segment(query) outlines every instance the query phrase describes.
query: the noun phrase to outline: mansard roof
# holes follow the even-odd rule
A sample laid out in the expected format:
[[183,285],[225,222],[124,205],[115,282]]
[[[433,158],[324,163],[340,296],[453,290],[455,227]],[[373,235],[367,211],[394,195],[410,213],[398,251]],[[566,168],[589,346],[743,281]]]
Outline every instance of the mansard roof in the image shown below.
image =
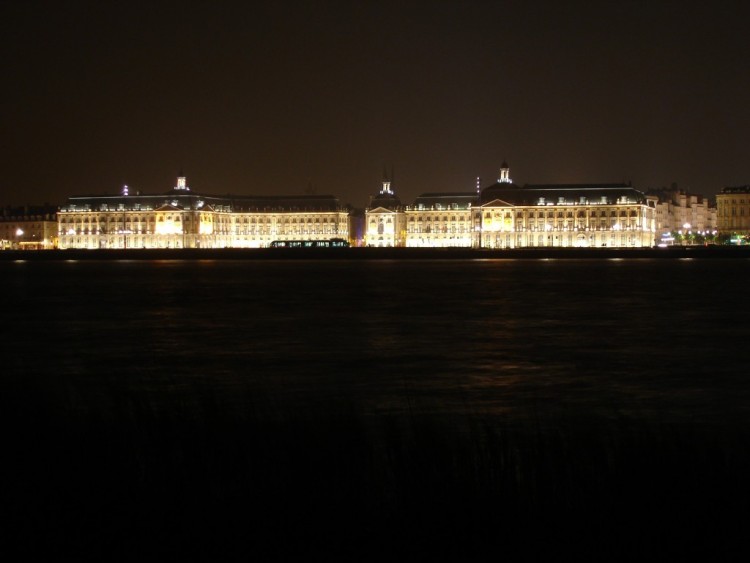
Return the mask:
[[370,204],[368,205],[368,209],[373,209],[380,207],[391,210],[398,210],[404,208],[399,198],[394,194],[381,193],[371,197]]
[[184,209],[200,209],[208,199],[217,200],[217,198],[206,197],[192,192],[171,191],[166,193],[147,195],[143,194],[129,195],[81,195],[69,197],[66,205],[61,206],[61,210],[90,210],[94,211],[105,210],[116,210],[157,209],[166,205],[170,205]]
[[522,187],[509,183],[503,183],[499,182],[482,190],[480,201],[483,205],[495,200],[502,200],[514,205],[538,205],[542,202],[549,203],[577,204],[581,202],[614,204],[623,200],[635,203],[645,203],[645,195],[628,184],[620,183],[584,184],[527,184]]
[[337,198],[331,195],[294,195],[272,196],[253,196],[235,195],[217,196],[179,190],[171,190],[167,193],[146,195],[142,194],[132,195],[99,195],[71,196],[67,204],[60,209],[123,209],[127,210],[142,209],[158,209],[164,206],[173,206],[184,209],[204,209],[228,211],[269,211],[304,212],[339,211],[343,209]]
[[744,185],[742,186],[728,186],[722,189],[720,193],[723,194],[731,194],[735,193],[740,194],[746,194],[750,193],[750,185]]
[[476,202],[478,197],[476,192],[442,192],[438,193],[425,193],[418,196],[415,201],[414,208],[428,208],[463,209],[467,209]]
[[249,211],[269,211],[274,210],[294,212],[333,211],[339,211],[344,210],[338,198],[332,195],[282,195],[280,196],[226,196],[231,202],[234,210]]
[[0,221],[9,220],[15,221],[22,220],[55,220],[57,210],[57,206],[47,204],[42,205],[26,206],[13,207],[8,205],[0,208]]

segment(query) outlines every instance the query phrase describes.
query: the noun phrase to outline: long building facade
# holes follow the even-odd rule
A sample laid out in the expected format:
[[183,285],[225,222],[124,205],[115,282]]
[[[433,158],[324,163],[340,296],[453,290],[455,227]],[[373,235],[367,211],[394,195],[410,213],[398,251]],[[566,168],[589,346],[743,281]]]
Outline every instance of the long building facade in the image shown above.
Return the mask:
[[113,196],[73,196],[58,210],[58,233],[59,247],[88,249],[105,248],[255,248],[271,246],[272,241],[348,239],[349,227],[349,213],[334,196],[213,196],[194,193],[188,188],[185,176],[180,176],[175,187],[169,193],[157,195],[130,195],[125,188],[122,194]]
[[474,246],[484,248],[511,248],[544,246],[567,247],[649,247],[655,245],[657,197],[649,197],[627,184],[556,184],[519,186],[511,181],[507,164],[503,163],[497,182],[483,190],[473,211],[474,225]]
[[[405,247],[523,248],[528,247],[649,247],[659,243],[659,197],[647,195],[627,184],[527,184],[521,187],[511,180],[509,166],[503,162],[496,182],[476,191],[423,193],[410,205],[403,205],[387,177],[378,193],[372,197],[362,217],[331,195],[247,196],[218,196],[192,192],[181,174],[174,189],[161,194],[130,194],[125,186],[121,194],[73,196],[57,210],[56,240],[47,247],[89,249],[162,248],[259,248],[272,246],[275,241],[323,241],[342,238],[354,245]],[[744,230],[742,205],[750,203],[747,188],[728,188],[719,200],[724,229]],[[19,247],[20,226],[8,230],[8,247]],[[43,241],[56,239],[39,235]]]
[[[374,198],[366,213],[368,227],[367,244],[371,246],[390,246],[431,247],[456,246],[480,248],[567,247],[650,247],[656,243],[656,205],[659,198],[647,196],[627,184],[562,184],[517,186],[511,179],[509,166],[504,161],[496,182],[479,192],[433,193],[420,195],[413,206],[401,206],[390,186]],[[387,196],[393,204],[389,206],[383,200]],[[393,231],[383,229],[392,225]]]

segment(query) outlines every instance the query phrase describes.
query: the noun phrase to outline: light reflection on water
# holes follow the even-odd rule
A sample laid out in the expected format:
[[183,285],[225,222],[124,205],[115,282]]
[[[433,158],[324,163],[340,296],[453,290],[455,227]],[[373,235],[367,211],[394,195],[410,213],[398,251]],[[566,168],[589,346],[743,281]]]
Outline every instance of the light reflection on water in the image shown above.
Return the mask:
[[205,261],[1,263],[0,289],[6,303],[3,340],[10,353],[0,379],[7,389],[31,399],[69,402],[72,408],[105,410],[124,397],[150,402],[154,408],[195,408],[207,395],[227,408],[277,416],[310,408],[377,414],[417,413],[524,416],[552,413],[590,413],[606,416],[645,416],[666,419],[706,420],[745,416],[750,396],[742,345],[750,333],[740,301],[750,265],[747,261],[591,260],[464,261],[375,261],[245,262]]

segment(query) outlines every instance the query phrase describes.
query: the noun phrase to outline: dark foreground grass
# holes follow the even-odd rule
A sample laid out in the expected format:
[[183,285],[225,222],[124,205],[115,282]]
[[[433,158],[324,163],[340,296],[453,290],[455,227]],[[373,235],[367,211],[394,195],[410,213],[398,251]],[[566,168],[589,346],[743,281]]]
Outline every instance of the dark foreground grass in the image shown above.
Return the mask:
[[714,560],[733,560],[743,552],[748,513],[750,456],[746,429],[730,424],[708,427],[617,419],[559,417],[512,424],[499,420],[414,417],[369,417],[336,409],[335,413],[305,412],[274,417],[249,414],[209,400],[197,408],[154,409],[135,400],[102,412],[49,405],[36,409],[3,399],[2,553],[24,558],[207,558],[308,559],[317,554],[336,559],[422,560],[435,558],[503,560],[551,560],[573,556],[581,560],[676,560],[689,555]]

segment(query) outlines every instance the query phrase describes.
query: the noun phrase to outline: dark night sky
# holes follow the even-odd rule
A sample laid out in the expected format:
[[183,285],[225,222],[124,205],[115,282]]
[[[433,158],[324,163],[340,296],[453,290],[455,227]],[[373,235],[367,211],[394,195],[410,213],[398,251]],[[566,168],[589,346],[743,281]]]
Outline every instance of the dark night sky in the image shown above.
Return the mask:
[[614,182],[631,180],[640,189],[678,183],[681,188],[710,195],[725,186],[750,183],[748,136],[750,121],[747,16],[734,6],[720,4],[688,9],[679,3],[635,2],[608,3],[435,1],[431,2],[180,2],[38,2],[2,1],[0,24],[3,66],[0,204],[61,203],[71,194],[118,192],[123,182],[150,194],[170,189],[182,167],[193,190],[219,194],[302,194],[310,186],[361,208],[379,187],[384,165],[395,167],[397,192],[406,203],[423,191],[473,190],[476,175],[491,184],[505,158],[517,183]]

